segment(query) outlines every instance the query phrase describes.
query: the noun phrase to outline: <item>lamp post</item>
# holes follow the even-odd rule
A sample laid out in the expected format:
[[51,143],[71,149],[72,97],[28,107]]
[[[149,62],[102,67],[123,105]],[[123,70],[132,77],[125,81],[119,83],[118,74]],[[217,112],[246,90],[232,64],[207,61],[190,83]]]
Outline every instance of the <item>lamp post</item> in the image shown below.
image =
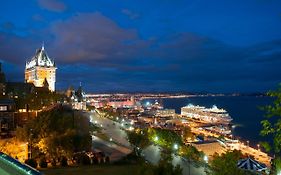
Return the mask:
[[191,160],[189,156],[188,158],[189,170],[189,175],[190,175],[191,171],[191,166],[190,163],[191,165]]
[[30,129],[29,141],[28,146],[29,144],[29,149],[28,158],[31,159],[32,159],[32,140],[33,132],[32,134],[33,129]]

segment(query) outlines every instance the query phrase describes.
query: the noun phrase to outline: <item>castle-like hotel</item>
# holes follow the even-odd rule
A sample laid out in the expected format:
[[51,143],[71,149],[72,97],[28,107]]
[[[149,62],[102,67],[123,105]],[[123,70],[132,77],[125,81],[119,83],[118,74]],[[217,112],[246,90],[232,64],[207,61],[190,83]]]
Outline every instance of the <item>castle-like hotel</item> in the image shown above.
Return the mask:
[[35,55],[28,61],[26,62],[25,71],[25,81],[28,83],[33,83],[35,87],[39,87],[48,86],[50,91],[55,91],[56,75],[56,66],[54,60],[51,60],[48,56],[44,48],[43,44],[42,47],[36,51]]

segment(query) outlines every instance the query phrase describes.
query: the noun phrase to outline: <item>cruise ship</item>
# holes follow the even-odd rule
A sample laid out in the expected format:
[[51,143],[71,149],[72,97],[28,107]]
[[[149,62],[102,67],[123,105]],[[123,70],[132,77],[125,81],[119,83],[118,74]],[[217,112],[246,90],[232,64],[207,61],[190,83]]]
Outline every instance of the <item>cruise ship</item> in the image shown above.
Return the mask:
[[225,109],[220,109],[215,105],[214,104],[212,108],[208,108],[201,106],[189,104],[190,105],[185,106],[181,108],[181,115],[187,117],[188,117],[202,121],[202,122],[211,123],[216,124],[214,123],[229,124],[232,120],[232,119]]

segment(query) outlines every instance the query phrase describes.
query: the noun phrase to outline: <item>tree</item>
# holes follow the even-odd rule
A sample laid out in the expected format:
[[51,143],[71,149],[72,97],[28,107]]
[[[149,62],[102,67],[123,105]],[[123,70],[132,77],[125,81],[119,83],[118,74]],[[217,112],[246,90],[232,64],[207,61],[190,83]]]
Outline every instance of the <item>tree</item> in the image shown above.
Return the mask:
[[227,152],[221,155],[215,154],[212,161],[209,163],[209,167],[206,173],[210,175],[253,175],[253,173],[248,171],[243,170],[238,168],[237,165],[238,160],[242,158],[242,153],[239,151],[235,150],[233,151]]
[[189,139],[189,140],[193,140],[195,137],[193,133],[191,132],[191,128],[188,126],[184,126],[186,127],[181,128],[182,133],[183,141],[185,141]]
[[185,145],[181,147],[180,150],[180,155],[185,158],[189,159],[196,162],[199,162],[203,160],[203,154],[204,156],[203,152],[198,151],[195,147],[190,145],[191,146],[185,146]]
[[[28,105],[29,110],[39,110],[43,108],[44,106],[48,106],[57,103],[57,101],[64,101],[65,97],[65,95],[54,92],[49,91],[48,88],[44,87],[46,88],[36,87],[31,93],[19,96],[20,97],[13,99],[15,100],[16,106],[18,109],[22,109],[26,108],[27,103]],[[47,85],[46,83],[45,86]]]
[[44,89],[49,90],[49,84],[46,78],[45,77],[43,84],[43,88],[46,88]]
[[[56,160],[64,156],[70,158],[72,157],[75,151],[83,151],[91,149],[91,136],[89,132],[89,119],[81,114],[75,115],[75,111],[65,106],[58,105],[49,110],[41,112],[37,117],[29,121],[29,123],[22,128],[18,128],[16,132],[16,137],[21,140],[27,142],[32,146],[32,150],[38,150],[38,155],[41,153],[45,154],[49,159]],[[32,154],[34,158],[37,154]]]
[[274,98],[275,99],[272,105],[268,105],[262,108],[266,113],[265,117],[267,118],[261,122],[263,128],[262,129],[260,133],[262,136],[266,136],[274,139],[273,140],[272,142],[262,142],[262,145],[268,152],[271,151],[275,154],[275,158],[273,161],[273,165],[272,170],[273,168],[273,173],[281,172],[281,84],[279,84],[279,87],[274,91],[268,91],[267,95]]
[[171,154],[172,154],[171,150],[167,149],[163,149],[161,153],[161,158],[158,163],[159,164],[155,165],[149,163],[145,163],[142,165],[140,170],[138,174],[141,175],[182,175],[182,168],[178,165],[174,166],[172,163],[172,158]]
[[201,164],[205,165],[207,163],[203,161],[203,159],[204,153],[200,151],[197,150],[194,146],[188,145],[184,145],[180,148],[179,152],[180,156],[181,156],[187,160],[188,162],[189,173],[190,175],[191,167],[190,168],[191,164],[192,163],[197,164],[197,165]]
[[174,166],[172,163],[172,154],[169,150],[164,149],[161,153],[161,158],[158,163],[158,164],[154,169],[154,175],[181,175],[182,173],[182,168],[178,165]]
[[135,130],[137,131],[128,131],[127,134],[128,139],[131,144],[134,148],[134,152],[139,156],[141,151],[141,149],[143,149],[149,145],[150,143],[149,138],[148,140],[147,130],[143,130],[141,131]]
[[172,150],[174,147],[174,145],[178,145],[176,146],[179,147],[183,145],[182,139],[181,138],[179,134],[174,131],[165,129],[157,128],[149,128],[148,131],[148,136],[149,140],[165,148],[170,149]]

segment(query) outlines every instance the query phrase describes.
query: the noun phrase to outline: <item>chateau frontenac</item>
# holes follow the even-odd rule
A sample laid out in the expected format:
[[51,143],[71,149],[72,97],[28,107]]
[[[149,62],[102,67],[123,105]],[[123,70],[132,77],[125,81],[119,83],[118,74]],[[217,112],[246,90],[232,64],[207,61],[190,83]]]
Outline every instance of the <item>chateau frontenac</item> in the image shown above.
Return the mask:
[[44,48],[43,44],[42,47],[36,51],[35,55],[28,61],[26,62],[25,73],[25,81],[28,83],[32,83],[37,87],[42,87],[46,85],[47,84],[49,88],[50,91],[55,91],[56,75],[56,66],[54,60],[51,60],[47,54]]

